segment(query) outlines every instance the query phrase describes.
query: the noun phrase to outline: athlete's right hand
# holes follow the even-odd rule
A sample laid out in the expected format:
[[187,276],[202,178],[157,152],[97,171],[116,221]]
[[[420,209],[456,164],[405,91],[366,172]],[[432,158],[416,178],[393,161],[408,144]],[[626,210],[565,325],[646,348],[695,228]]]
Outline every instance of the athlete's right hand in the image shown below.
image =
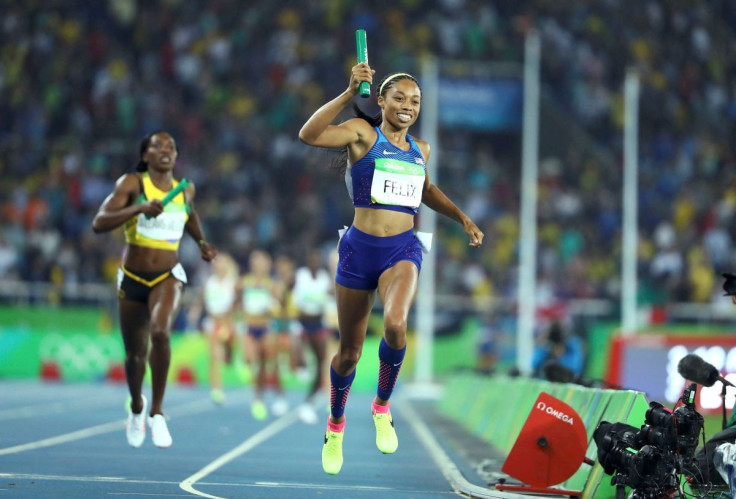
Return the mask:
[[163,203],[159,199],[155,199],[141,205],[141,213],[149,217],[156,217],[162,213],[164,209]]
[[371,69],[368,63],[359,63],[352,68],[349,86],[349,91],[354,95],[358,95],[360,83],[365,81],[371,84],[373,76],[376,71]]

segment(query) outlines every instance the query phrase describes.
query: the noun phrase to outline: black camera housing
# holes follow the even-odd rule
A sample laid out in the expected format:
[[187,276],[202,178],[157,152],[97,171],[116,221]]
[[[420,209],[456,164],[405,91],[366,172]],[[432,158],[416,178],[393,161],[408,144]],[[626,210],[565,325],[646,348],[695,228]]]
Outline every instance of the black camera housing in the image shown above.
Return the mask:
[[645,416],[645,423],[640,429],[624,423],[611,423],[603,420],[594,432],[593,438],[598,448],[598,460],[606,473],[613,476],[612,484],[622,487],[631,487],[634,491],[633,498],[658,498],[678,488],[677,475],[692,466],[699,436],[703,429],[703,417],[695,410],[694,403],[696,384],[691,384],[685,390],[681,398],[683,405],[672,411],[656,402],[651,402]]

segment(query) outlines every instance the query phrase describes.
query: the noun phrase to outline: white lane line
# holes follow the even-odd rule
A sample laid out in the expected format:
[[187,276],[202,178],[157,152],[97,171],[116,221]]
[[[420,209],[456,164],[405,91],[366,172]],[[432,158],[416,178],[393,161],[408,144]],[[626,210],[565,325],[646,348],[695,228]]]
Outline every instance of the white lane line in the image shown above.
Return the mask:
[[[125,420],[118,420],[86,428],[72,432],[28,443],[0,449],[0,456],[38,449],[66,443],[119,430],[124,427]],[[190,415],[208,411],[213,409],[212,405],[207,403],[203,399],[181,405],[171,409],[167,414],[174,416]]]
[[454,490],[460,494],[468,497],[486,499],[523,499],[529,496],[503,492],[478,486],[469,482],[441,446],[427,426],[406,398],[402,398],[398,409],[406,414],[411,427],[417,437],[427,450]]
[[143,493],[137,492],[133,493],[125,492],[108,492],[107,495],[125,496],[146,497],[191,497],[187,494],[168,494],[158,493],[160,494],[152,493]]
[[81,406],[88,408],[101,407],[110,403],[110,400],[100,400],[99,396],[91,398],[86,398],[67,401],[61,401],[39,404],[16,408],[0,410],[0,421],[4,420],[13,419],[26,418],[41,415],[46,415],[76,410]]
[[0,473],[0,478],[5,479],[41,480],[77,481],[94,482],[101,482],[105,483],[110,482],[150,483],[163,483],[156,481],[133,480],[122,477],[107,477],[59,475],[34,474],[20,473]]
[[[291,482],[261,482],[257,481],[248,483],[218,482],[197,482],[201,485],[225,487],[270,488],[284,488],[330,490],[351,490],[371,492],[383,492],[396,491],[397,489],[389,487],[374,486],[351,484],[322,484]],[[135,479],[120,477],[56,475],[15,473],[0,473],[0,479],[7,480],[41,480],[98,483],[157,485],[180,485],[174,481]],[[109,495],[130,495],[130,492],[105,492]],[[146,495],[140,493],[136,493],[133,495]],[[414,489],[408,489],[410,493]],[[185,496],[183,493],[178,496]]]
[[358,485],[351,484],[347,485],[331,484],[299,483],[279,482],[254,482],[253,486],[273,488],[287,488],[310,489],[327,490],[325,489],[336,490],[346,490],[357,491],[355,490],[374,492],[396,492],[397,488],[376,486]]
[[103,434],[119,430],[124,426],[125,420],[110,422],[69,433],[33,442],[0,449],[0,456],[48,447]]
[[298,418],[296,410],[293,410],[264,428],[250,437],[235,448],[219,457],[203,468],[181,482],[179,485],[181,489],[195,495],[212,499],[223,499],[223,498],[198,491],[192,486],[197,482],[211,473],[238,457],[246,453],[268,439],[282,431],[294,423]]

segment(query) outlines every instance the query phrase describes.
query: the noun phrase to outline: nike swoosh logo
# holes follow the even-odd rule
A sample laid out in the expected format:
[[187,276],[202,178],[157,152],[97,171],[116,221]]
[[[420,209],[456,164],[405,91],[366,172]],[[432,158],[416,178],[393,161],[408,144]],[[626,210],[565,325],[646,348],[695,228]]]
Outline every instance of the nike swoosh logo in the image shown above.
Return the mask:
[[398,367],[398,366],[402,365],[403,361],[396,364],[393,364],[394,367]]
[[392,152],[385,150],[383,152],[384,155],[394,155],[399,153],[396,152]]
[[349,387],[340,387],[336,389],[339,391],[343,391]]

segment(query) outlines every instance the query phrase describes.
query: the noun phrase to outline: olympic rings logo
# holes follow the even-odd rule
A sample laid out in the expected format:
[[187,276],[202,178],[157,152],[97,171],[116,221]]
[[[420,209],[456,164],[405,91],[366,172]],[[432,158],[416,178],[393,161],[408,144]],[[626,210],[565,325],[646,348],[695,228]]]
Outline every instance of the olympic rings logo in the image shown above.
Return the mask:
[[39,346],[39,356],[42,361],[55,361],[60,365],[65,376],[87,378],[106,374],[111,359],[121,359],[123,355],[120,342],[109,336],[92,336],[79,334],[71,335],[64,335],[57,333],[51,333],[43,336]]

